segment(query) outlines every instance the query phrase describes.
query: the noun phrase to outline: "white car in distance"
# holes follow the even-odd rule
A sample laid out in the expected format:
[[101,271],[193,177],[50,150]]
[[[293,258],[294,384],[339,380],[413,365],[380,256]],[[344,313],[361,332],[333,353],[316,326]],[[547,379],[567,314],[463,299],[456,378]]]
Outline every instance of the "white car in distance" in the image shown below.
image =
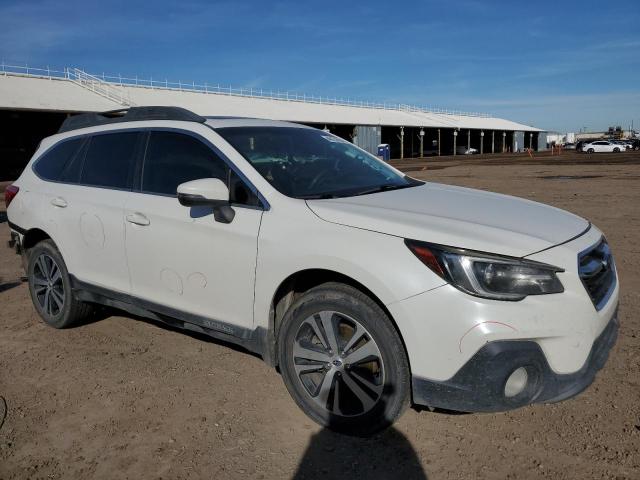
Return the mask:
[[253,119],[204,117],[173,107],[134,107],[119,113],[84,114],[66,119],[59,133],[43,140],[24,172],[5,192],[12,244],[23,257],[34,307],[45,323],[59,329],[79,323],[98,303],[244,346],[281,371],[286,387],[300,408],[319,424],[348,434],[367,435],[391,425],[410,404],[470,412],[499,411],[572,397],[587,387],[605,362],[617,336],[618,277],[610,248],[601,231],[587,220],[557,208],[509,196],[415,180],[346,141],[320,130],[291,123]]
[[588,153],[604,153],[602,152],[612,153],[610,152],[617,153],[626,150],[626,146],[607,141],[601,140],[587,143],[582,146],[582,151]]

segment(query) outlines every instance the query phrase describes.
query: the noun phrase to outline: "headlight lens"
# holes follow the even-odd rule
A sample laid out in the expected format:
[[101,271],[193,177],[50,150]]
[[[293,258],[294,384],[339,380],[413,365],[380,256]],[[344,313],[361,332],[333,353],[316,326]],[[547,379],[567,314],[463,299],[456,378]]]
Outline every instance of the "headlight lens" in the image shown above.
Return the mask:
[[410,240],[405,240],[407,247],[431,270],[455,287],[472,295],[493,299],[517,301],[529,295],[538,295],[564,292],[564,288],[556,274],[564,269],[533,261],[487,254]]

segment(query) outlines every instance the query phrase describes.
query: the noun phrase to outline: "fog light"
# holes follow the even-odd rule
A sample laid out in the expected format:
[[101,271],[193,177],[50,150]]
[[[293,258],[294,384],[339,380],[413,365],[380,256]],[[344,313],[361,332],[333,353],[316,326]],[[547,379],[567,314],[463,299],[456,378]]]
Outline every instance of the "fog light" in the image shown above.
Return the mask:
[[521,367],[517,369],[510,375],[505,384],[504,391],[505,396],[509,398],[515,396],[519,394],[524,390],[527,385],[528,377],[527,371],[525,367]]

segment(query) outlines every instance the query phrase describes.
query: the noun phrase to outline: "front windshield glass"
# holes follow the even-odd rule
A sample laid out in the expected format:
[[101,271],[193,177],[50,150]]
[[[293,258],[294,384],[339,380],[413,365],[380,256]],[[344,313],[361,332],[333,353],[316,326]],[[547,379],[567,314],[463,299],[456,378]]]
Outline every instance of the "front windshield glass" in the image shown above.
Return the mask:
[[286,127],[228,127],[215,130],[252,164],[255,169],[280,192],[288,196],[298,198],[332,198],[366,194],[418,185],[423,183],[398,173],[382,161],[342,139],[324,131],[308,128]]

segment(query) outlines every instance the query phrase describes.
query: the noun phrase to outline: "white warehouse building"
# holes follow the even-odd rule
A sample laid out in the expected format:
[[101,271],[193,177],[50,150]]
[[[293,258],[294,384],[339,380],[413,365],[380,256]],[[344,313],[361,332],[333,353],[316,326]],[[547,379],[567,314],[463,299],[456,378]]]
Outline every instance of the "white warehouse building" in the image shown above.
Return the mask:
[[22,169],[42,138],[55,133],[66,116],[77,113],[116,110],[132,106],[180,106],[203,116],[230,116],[264,118],[291,121],[328,129],[333,133],[375,154],[379,143],[390,144],[392,159],[455,154],[459,147],[474,148],[483,153],[497,153],[528,148],[540,150],[546,149],[546,133],[537,128],[483,114],[449,111],[399,104],[385,104],[252,89],[238,89],[214,85],[125,78],[120,76],[92,75],[73,67],[57,70],[3,65],[0,69],[0,152],[2,159],[0,180],[9,179]]

